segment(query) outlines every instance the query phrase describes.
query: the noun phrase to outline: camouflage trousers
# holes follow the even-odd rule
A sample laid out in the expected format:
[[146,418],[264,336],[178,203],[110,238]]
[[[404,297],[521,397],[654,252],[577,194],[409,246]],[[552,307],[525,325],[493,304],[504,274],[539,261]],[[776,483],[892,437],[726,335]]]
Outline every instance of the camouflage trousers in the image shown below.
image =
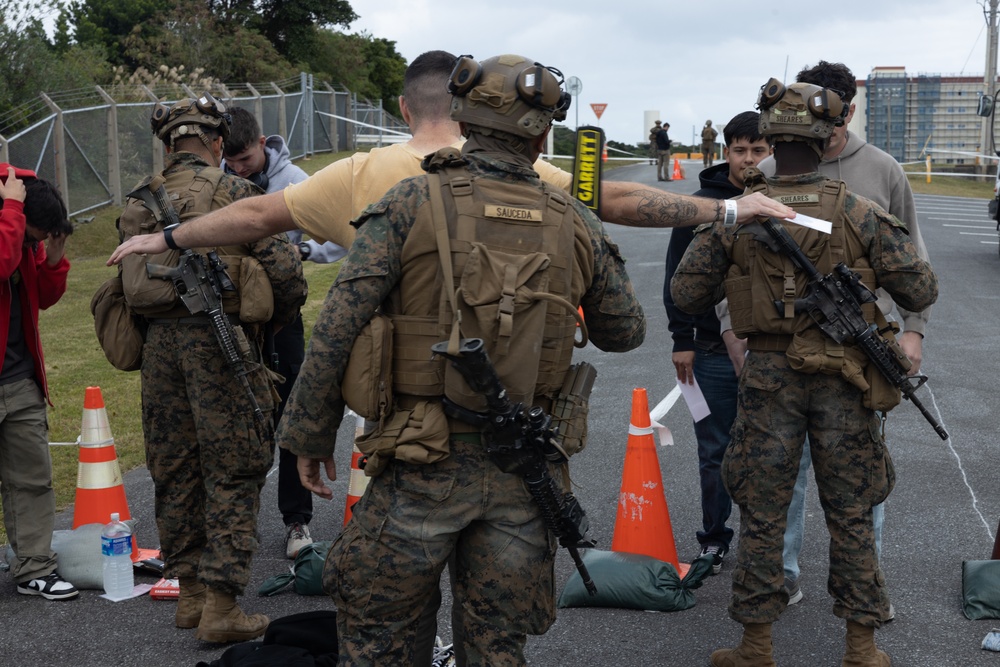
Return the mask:
[[786,607],[788,597],[783,585],[782,549],[788,509],[801,457],[804,439],[808,433],[817,486],[830,536],[828,590],[834,599],[835,616],[877,628],[888,611],[888,597],[875,552],[872,507],[886,498],[894,483],[894,470],[882,436],[879,415],[862,405],[862,393],[839,376],[802,374],[789,368],[784,354],[751,352],[740,376],[738,410],[722,469],[724,484],[740,509],[740,535],[729,610],[732,618],[741,623],[772,623]]
[[353,517],[331,549],[324,568],[324,588],[336,603],[341,666],[417,665],[418,623],[427,604],[436,595],[444,566],[454,551],[453,603],[461,610],[463,643],[468,665],[524,666],[523,648],[528,634],[543,634],[555,620],[554,570],[555,540],[550,535],[521,477],[501,472],[487,457],[481,444],[451,438],[451,455],[438,463],[419,465],[394,460],[369,486],[353,511]]
[[[233,370],[225,362],[212,329],[206,324],[151,324],[143,351],[142,378],[142,407],[147,463],[155,488],[155,513],[167,578],[193,577],[215,589],[235,595],[241,594],[249,580],[251,560],[257,548],[256,526],[260,492],[273,459],[273,440],[268,429],[264,441],[258,436],[248,398]],[[263,414],[270,415],[273,407],[267,376],[260,367],[248,376]]]

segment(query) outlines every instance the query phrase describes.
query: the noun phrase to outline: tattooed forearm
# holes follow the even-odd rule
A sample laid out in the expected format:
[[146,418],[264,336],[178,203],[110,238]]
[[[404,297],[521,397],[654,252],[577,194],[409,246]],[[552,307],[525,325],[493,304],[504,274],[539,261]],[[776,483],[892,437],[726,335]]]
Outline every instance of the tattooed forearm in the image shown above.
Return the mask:
[[649,189],[637,189],[622,194],[621,214],[618,218],[610,221],[625,225],[645,227],[673,227],[690,225],[697,222],[698,208],[690,197],[664,192],[653,192]]

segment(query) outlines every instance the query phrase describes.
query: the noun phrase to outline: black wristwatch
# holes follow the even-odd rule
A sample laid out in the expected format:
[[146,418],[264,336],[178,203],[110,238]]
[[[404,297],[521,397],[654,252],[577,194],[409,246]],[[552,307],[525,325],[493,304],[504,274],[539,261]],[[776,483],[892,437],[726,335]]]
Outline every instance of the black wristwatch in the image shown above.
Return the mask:
[[300,253],[301,259],[304,261],[308,259],[311,254],[311,246],[307,242],[303,241],[303,242],[298,243],[298,248]]
[[168,247],[173,250],[181,250],[182,248],[173,240],[173,231],[180,226],[180,223],[175,223],[165,227],[163,231],[165,241]]

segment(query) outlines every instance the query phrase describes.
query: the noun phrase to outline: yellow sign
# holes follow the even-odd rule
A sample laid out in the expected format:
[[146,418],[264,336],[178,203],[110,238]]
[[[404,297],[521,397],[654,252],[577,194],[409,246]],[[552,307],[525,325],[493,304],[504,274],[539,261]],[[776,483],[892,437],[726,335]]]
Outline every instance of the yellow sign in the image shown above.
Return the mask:
[[599,214],[600,198],[600,185],[602,166],[601,158],[604,145],[604,133],[601,128],[589,126],[578,127],[575,159],[573,173],[574,177],[572,191],[573,196],[594,212]]

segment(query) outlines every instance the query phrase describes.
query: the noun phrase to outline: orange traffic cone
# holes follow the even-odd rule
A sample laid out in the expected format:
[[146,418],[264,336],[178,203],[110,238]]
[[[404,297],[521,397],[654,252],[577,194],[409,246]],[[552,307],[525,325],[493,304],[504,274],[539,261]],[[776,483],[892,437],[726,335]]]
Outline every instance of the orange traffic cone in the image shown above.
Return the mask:
[[612,551],[646,555],[672,564],[682,578],[691,566],[680,563],[677,554],[649,415],[646,389],[637,387],[633,392],[632,413],[624,469],[612,544]]
[[603,146],[602,151],[602,162],[607,162],[608,160],[607,148]]
[[[346,526],[352,516],[352,507],[361,497],[367,487],[369,478],[364,473],[360,466],[360,461],[364,456],[362,452],[354,445],[351,460],[351,470],[348,491],[346,499],[344,517],[344,526]],[[359,415],[357,415],[356,437],[363,435],[365,431],[365,419]]]
[[[78,474],[74,511],[73,528],[92,523],[105,524],[109,522],[111,513],[117,512],[122,520],[131,519],[121,473],[100,387],[86,387],[80,439]],[[139,554],[133,535],[132,560],[138,560]]]
[[672,178],[674,180],[684,180],[684,174],[678,159],[675,158],[673,171]]

